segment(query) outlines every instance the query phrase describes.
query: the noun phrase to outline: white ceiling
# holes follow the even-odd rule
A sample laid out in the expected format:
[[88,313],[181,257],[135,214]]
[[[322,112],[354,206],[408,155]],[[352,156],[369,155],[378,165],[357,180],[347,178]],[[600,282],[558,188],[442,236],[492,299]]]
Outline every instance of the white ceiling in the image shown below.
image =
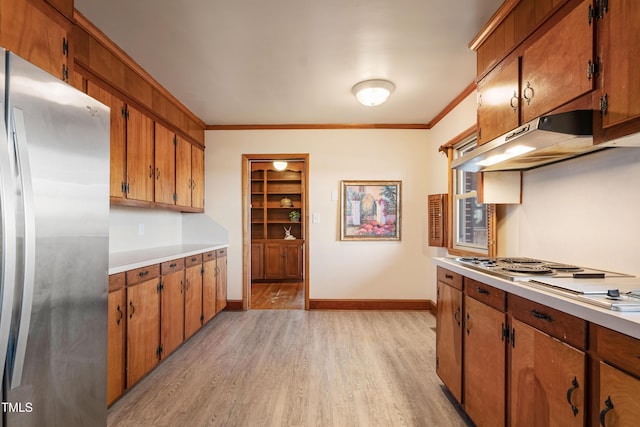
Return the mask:
[[[126,52],[161,84],[208,125],[291,124],[427,124],[474,80],[476,69],[475,54],[467,45],[501,4],[501,0],[150,0],[75,0],[75,7]],[[373,78],[390,79],[397,87],[385,105],[366,107],[358,104],[350,89],[356,82]]]

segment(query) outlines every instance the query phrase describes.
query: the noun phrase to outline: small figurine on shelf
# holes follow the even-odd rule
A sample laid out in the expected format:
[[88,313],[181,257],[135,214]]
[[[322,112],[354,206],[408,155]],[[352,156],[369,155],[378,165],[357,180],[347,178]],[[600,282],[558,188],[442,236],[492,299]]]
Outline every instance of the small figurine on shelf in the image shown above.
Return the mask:
[[293,227],[285,228],[287,227],[283,227],[285,232],[285,235],[284,240],[296,240],[296,237],[291,234],[291,228]]

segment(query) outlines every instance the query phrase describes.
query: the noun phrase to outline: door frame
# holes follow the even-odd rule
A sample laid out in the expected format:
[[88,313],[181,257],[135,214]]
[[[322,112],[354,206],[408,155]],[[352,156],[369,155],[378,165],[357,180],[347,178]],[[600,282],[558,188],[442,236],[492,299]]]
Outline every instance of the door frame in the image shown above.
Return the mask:
[[243,275],[242,298],[242,310],[246,311],[250,308],[251,288],[251,211],[250,213],[251,198],[250,185],[251,161],[283,160],[292,161],[300,161],[304,162],[304,185],[303,189],[304,193],[304,242],[303,249],[304,253],[303,266],[304,309],[309,310],[309,210],[309,153],[296,153],[292,154],[242,154],[242,203],[243,245]]

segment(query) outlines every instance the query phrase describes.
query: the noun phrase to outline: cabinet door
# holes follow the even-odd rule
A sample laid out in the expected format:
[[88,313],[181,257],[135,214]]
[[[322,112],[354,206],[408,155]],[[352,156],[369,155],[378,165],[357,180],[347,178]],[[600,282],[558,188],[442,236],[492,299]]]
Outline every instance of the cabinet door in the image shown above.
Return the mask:
[[165,127],[158,123],[155,123],[155,154],[154,158],[155,168],[155,202],[165,204],[175,205],[174,195],[176,191],[176,153],[175,134]]
[[126,301],[125,288],[121,288],[108,294],[108,352],[107,363],[108,367],[107,388],[107,406],[112,403],[124,392],[125,386],[125,361],[126,313]]
[[510,421],[512,426],[585,426],[585,401],[586,385],[585,380],[586,358],[583,352],[544,333],[520,321],[512,319],[512,337],[510,348]]
[[251,280],[259,280],[264,278],[264,243],[251,243]]
[[154,194],[154,124],[152,120],[136,109],[128,105],[127,136],[127,181],[129,185],[127,198],[134,200],[153,202]]
[[483,144],[519,126],[519,61],[515,60],[498,71],[497,75],[489,76],[478,84],[478,145]]
[[527,122],[560,106],[592,90],[594,79],[588,77],[587,70],[589,62],[593,62],[593,42],[594,26],[590,21],[588,13],[593,0],[585,0],[573,10],[525,51],[522,58],[522,75],[521,86],[523,122]]
[[640,117],[640,80],[637,75],[640,67],[640,18],[640,1],[609,1],[607,12],[601,20],[597,21],[598,35],[598,55],[601,59],[602,92],[601,96],[606,95],[608,105],[606,113],[602,117],[602,126],[605,128],[628,121],[630,119]]
[[202,264],[199,264],[186,268],[185,289],[185,333],[184,331],[185,340],[191,337],[202,325]]
[[637,425],[640,418],[640,401],[637,396],[640,396],[640,380],[625,373],[601,361],[599,366],[600,372],[599,405],[599,418],[601,425],[609,427],[624,426],[633,426]]
[[191,152],[192,154],[191,173],[192,177],[192,207],[197,208],[204,208],[204,151],[196,146],[192,146]]
[[297,245],[282,245],[282,250],[284,255],[283,262],[283,275],[285,279],[293,279],[302,280],[302,259],[303,251],[301,246]]
[[[227,262],[226,249],[218,251],[217,259],[216,264],[216,289],[217,293],[216,300],[216,314],[220,312],[226,308],[227,304]],[[225,255],[221,255],[222,252]]]
[[204,271],[203,276],[203,322],[206,323],[214,317],[216,313],[216,297],[217,291],[216,287],[217,277],[216,273],[217,271],[216,259],[214,258],[203,263],[203,267]]
[[89,80],[87,84],[88,94],[92,97],[110,107],[110,197],[125,198],[124,187],[126,179],[126,134],[125,105],[123,101]]
[[159,278],[155,278],[127,288],[127,388],[132,386],[157,365],[159,356],[160,334],[160,295],[158,291]]
[[68,38],[66,29],[27,0],[0,0],[0,46],[12,51],[18,55],[60,79],[66,80],[65,72],[67,65],[67,58],[63,50],[63,41]]
[[462,292],[438,280],[437,287],[437,298],[436,353],[436,372],[440,378],[459,403],[462,399]]
[[282,245],[279,243],[265,243],[264,248],[264,275],[265,279],[281,279],[283,275],[284,254],[282,250]]
[[182,138],[177,136],[176,157],[176,205],[190,207],[192,203],[191,190],[192,186],[191,177],[191,163],[192,159],[191,148],[191,144]]
[[465,411],[477,426],[505,426],[505,415],[506,399],[505,386],[506,350],[503,334],[506,322],[506,314],[468,296],[465,296],[464,305],[463,339],[464,343],[464,358],[463,367],[464,389],[463,399]]
[[162,277],[163,289],[161,296],[161,334],[162,358],[169,356],[184,340],[184,269]]

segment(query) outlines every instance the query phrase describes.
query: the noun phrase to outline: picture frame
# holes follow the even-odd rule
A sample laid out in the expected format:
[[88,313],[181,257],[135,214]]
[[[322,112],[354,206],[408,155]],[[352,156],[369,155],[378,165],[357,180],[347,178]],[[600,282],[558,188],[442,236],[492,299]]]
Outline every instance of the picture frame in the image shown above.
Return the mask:
[[341,185],[340,240],[353,240],[360,241],[364,240],[377,241],[401,240],[401,181],[366,180],[352,181],[342,180]]

